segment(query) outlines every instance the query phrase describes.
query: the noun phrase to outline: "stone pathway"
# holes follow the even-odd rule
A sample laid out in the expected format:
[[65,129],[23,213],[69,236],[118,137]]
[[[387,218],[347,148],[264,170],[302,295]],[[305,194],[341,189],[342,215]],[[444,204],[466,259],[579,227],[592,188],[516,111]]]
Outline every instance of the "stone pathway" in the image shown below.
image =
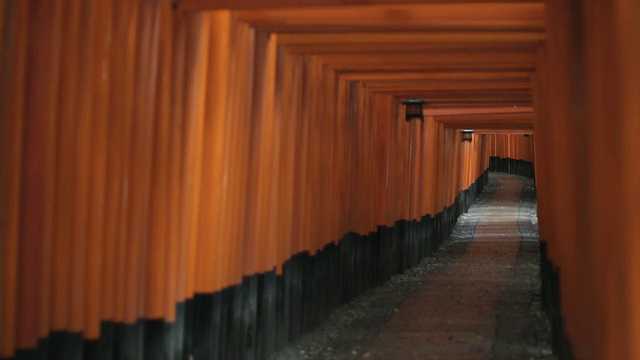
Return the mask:
[[459,219],[451,238],[433,258],[426,259],[420,266],[340,309],[320,328],[291,345],[275,358],[280,359],[306,358],[329,359],[553,359],[550,348],[549,325],[540,308],[539,254],[535,212],[535,193],[531,181],[520,177],[500,174],[491,174],[490,184],[469,211]]

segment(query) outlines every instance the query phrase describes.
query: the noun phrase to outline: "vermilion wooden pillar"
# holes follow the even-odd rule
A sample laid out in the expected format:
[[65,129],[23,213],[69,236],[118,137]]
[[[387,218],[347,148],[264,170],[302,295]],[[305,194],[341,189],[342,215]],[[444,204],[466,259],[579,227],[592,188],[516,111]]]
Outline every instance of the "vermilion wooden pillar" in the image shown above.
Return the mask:
[[[488,164],[483,140],[479,138],[463,151],[455,132],[430,116],[422,123],[405,121],[394,95],[376,90],[356,78],[345,79],[328,57],[307,53],[294,53],[278,40],[280,35],[255,28],[225,9],[211,13],[174,11],[171,1],[6,1],[0,2],[1,51],[0,56],[0,160],[0,249],[2,285],[0,347],[2,357],[13,355],[16,348],[26,354],[50,350],[53,357],[95,357],[96,352],[111,351],[118,357],[170,352],[175,358],[199,341],[194,334],[201,324],[211,332],[200,337],[226,336],[227,331],[214,331],[207,319],[251,309],[242,319],[255,318],[256,301],[243,296],[245,279],[254,281],[247,293],[256,294],[258,276],[264,276],[262,291],[270,293],[273,310],[276,287],[274,267],[281,276],[288,261],[287,286],[307,275],[299,267],[300,258],[311,264],[326,246],[323,260],[340,258],[339,246],[346,236],[395,245],[416,242],[418,227],[434,226],[435,219],[419,223],[426,214],[436,216],[447,209],[449,218],[439,217],[442,227],[450,227],[455,198],[483,173]],[[344,252],[371,262],[371,254],[350,245]],[[336,279],[349,279],[345,286],[361,283],[346,269]],[[224,291],[225,311],[199,300],[221,299]],[[237,322],[229,322],[237,342],[245,341]],[[49,339],[53,350],[38,348],[38,339]],[[347,67],[361,65],[358,58],[346,58]],[[374,6],[370,23],[384,15]],[[429,66],[455,59],[445,54]],[[529,62],[527,54],[518,54],[515,60]],[[408,61],[420,66],[423,59],[411,57]],[[443,43],[427,34],[428,42]],[[493,26],[490,18],[480,23]]]
[[621,75],[619,79],[620,83],[619,113],[621,121],[622,131],[623,160],[622,183],[625,202],[621,210],[625,214],[622,225],[622,233],[627,242],[622,254],[625,261],[624,273],[628,275],[629,283],[625,285],[628,287],[629,295],[626,317],[631,323],[627,329],[629,332],[628,337],[631,341],[629,354],[633,357],[640,357],[640,344],[637,340],[640,336],[640,279],[637,270],[640,266],[640,243],[637,238],[640,233],[640,223],[637,216],[640,212],[640,171],[637,154],[640,146],[637,140],[637,134],[640,134],[640,110],[638,103],[640,96],[640,69],[638,65],[640,61],[640,24],[637,20],[640,13],[640,3],[631,1],[617,1],[615,5],[614,16],[616,20],[615,29],[618,38],[616,51],[619,56],[617,68]]
[[540,198],[541,234],[549,244],[549,255],[560,271],[560,297],[566,328],[575,358],[638,358],[640,351],[637,341],[640,319],[638,315],[638,292],[640,281],[638,265],[638,189],[637,141],[631,140],[639,134],[638,79],[639,29],[635,19],[639,9],[635,2],[549,1],[548,44],[544,52],[546,59],[535,81],[543,90],[535,97],[541,107],[536,121],[537,153],[541,168]]

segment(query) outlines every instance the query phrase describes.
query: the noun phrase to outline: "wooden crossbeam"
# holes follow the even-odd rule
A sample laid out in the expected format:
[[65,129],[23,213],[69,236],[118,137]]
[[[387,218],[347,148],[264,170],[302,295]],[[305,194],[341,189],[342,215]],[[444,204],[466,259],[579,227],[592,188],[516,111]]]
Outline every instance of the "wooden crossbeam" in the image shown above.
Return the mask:
[[447,115],[437,116],[435,119],[446,126],[456,128],[475,128],[486,127],[487,125],[496,126],[500,124],[509,123],[507,124],[520,127],[533,127],[533,113],[519,113],[517,114],[473,114],[451,115]]
[[399,94],[410,94],[425,90],[440,91],[459,91],[470,90],[481,91],[504,90],[512,91],[513,90],[526,90],[531,89],[531,83],[492,83],[480,82],[478,83],[455,83],[433,84],[422,84],[418,85],[410,84],[400,84],[388,86],[370,86],[369,88],[375,91],[382,90]]
[[529,133],[533,131],[534,127],[532,122],[506,122],[496,121],[494,122],[465,122],[451,123],[445,124],[445,128],[462,129],[466,129],[481,130],[486,133],[489,132],[495,132],[493,130],[513,130],[524,133]]
[[278,35],[278,42],[287,45],[333,45],[344,44],[348,45],[371,44],[427,44],[435,46],[439,44],[512,44],[516,43],[541,44],[545,39],[544,30],[536,31],[498,32],[467,31],[463,32],[394,32],[376,33],[372,32],[326,33],[284,33]]
[[472,72],[468,71],[452,72],[424,71],[408,71],[404,72],[392,71],[387,72],[342,72],[338,75],[341,79],[355,81],[383,81],[387,80],[400,81],[457,81],[461,80],[470,81],[494,81],[518,79],[523,80],[530,79],[532,73],[521,71],[504,71],[482,72]]
[[375,70],[379,71],[400,70],[407,71],[419,69],[423,70],[458,71],[470,70],[475,71],[483,70],[492,71],[500,70],[521,71],[534,71],[536,62],[536,52],[487,51],[489,52],[416,52],[409,55],[405,54],[384,53],[376,54],[341,54],[321,55],[321,61],[325,64],[330,65],[333,69],[343,71],[370,71]]
[[469,2],[467,3],[440,3],[393,5],[341,6],[243,11],[237,13],[238,19],[258,28],[274,32],[311,32],[324,31],[333,32],[356,31],[471,31],[542,31],[545,27],[545,4],[540,2],[500,3]]
[[413,97],[421,98],[429,103],[429,108],[453,108],[486,107],[509,106],[531,106],[531,90],[519,90],[503,91],[499,90],[489,91],[482,91],[472,90],[462,91],[458,90],[454,91],[441,91],[437,90],[423,91],[405,92],[377,91],[373,91],[374,93],[389,94],[395,97],[398,101]]
[[[258,10],[284,8],[297,8],[327,6],[346,6],[363,5],[386,4],[406,4],[427,3],[431,0],[267,0],[269,1],[261,0],[176,0],[176,4],[179,9],[190,11],[199,10],[229,9],[236,10]],[[466,0],[463,2],[486,2],[486,0]],[[523,0],[518,2],[526,2],[533,3],[542,1]],[[457,0],[449,0],[449,2],[453,2]]]
[[500,107],[492,107],[470,108],[466,108],[462,109],[458,108],[444,108],[434,109],[427,107],[422,111],[425,116],[450,116],[473,115],[489,114],[493,115],[516,114],[531,114],[534,109],[530,106],[504,106]]

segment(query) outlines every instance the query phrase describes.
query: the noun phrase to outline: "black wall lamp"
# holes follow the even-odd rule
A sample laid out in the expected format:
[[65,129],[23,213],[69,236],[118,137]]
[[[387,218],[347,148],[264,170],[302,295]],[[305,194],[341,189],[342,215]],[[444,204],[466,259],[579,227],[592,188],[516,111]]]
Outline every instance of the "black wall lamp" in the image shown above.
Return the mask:
[[531,137],[531,134],[524,134],[524,137],[528,138]]
[[427,103],[420,99],[410,99],[402,102],[405,106],[405,117],[407,122],[413,119],[417,119],[424,120],[423,110],[423,105]]
[[462,135],[462,139],[463,143],[465,141],[472,142],[472,141],[474,130],[464,129],[461,134]]

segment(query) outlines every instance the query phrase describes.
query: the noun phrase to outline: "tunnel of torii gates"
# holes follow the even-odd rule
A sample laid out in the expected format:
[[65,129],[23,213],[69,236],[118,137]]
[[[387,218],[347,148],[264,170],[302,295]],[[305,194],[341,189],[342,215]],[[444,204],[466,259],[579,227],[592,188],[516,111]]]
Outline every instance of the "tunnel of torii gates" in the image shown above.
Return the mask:
[[[640,1],[562,1],[441,2],[396,0],[229,0],[61,1],[1,0],[0,5],[0,310],[0,358],[171,359],[264,358],[320,322],[333,308],[412,265],[436,249],[485,182],[488,167],[532,177],[535,168],[542,256],[543,301],[553,323],[554,347],[561,358],[640,359],[640,191]],[[406,121],[402,100],[424,99],[423,120]],[[474,129],[471,142],[461,140],[462,129]]]

